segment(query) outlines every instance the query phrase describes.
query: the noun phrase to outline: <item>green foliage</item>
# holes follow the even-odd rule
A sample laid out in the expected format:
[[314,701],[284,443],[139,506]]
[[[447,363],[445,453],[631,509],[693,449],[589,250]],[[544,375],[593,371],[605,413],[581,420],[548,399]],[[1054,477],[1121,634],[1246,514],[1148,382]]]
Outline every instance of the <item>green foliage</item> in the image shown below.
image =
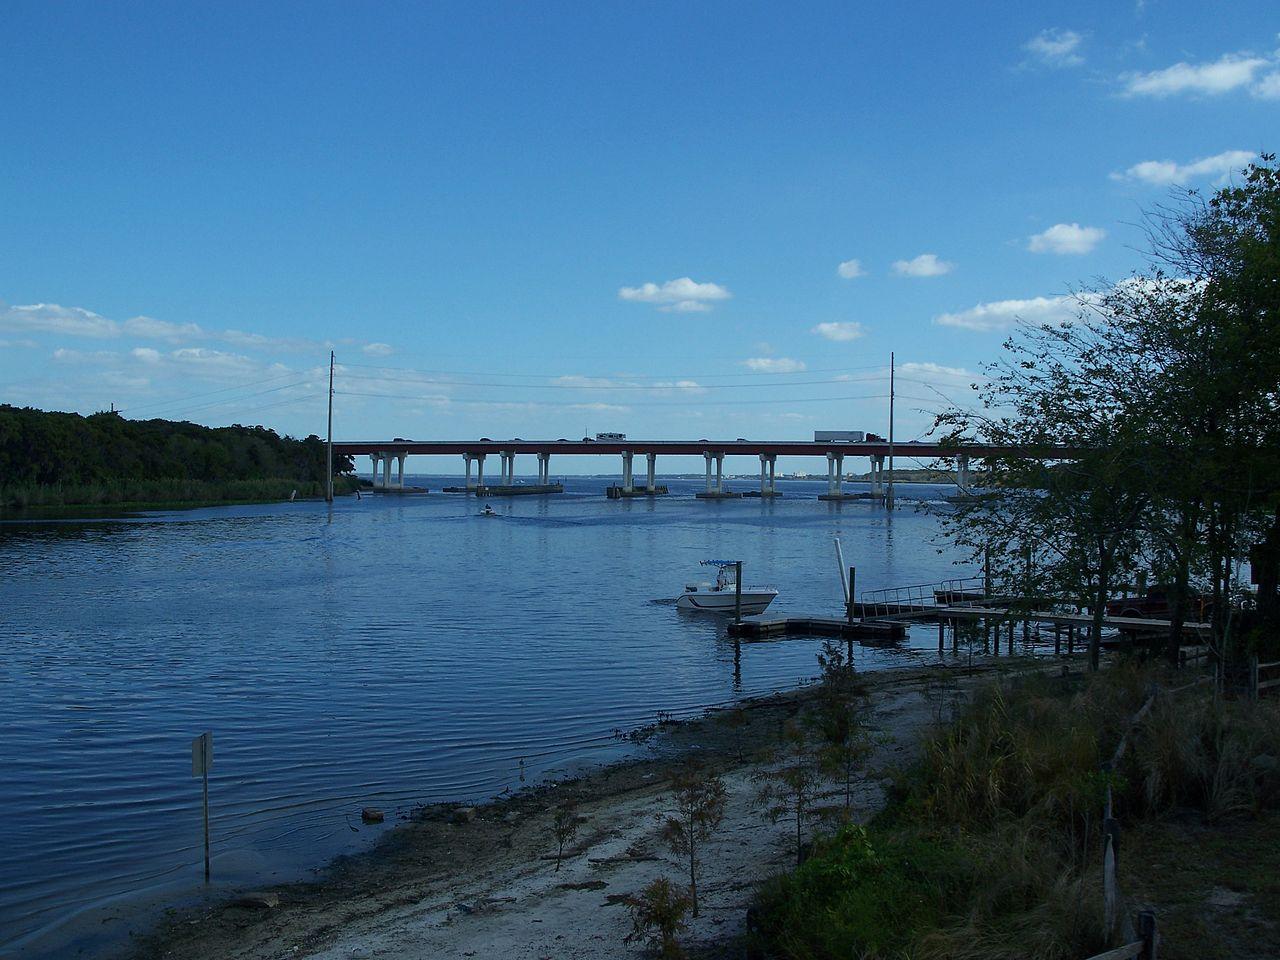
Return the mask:
[[816,844],[810,858],[793,873],[770,880],[762,890],[756,906],[757,937],[773,955],[798,960],[855,957],[870,958],[900,956],[921,932],[941,924],[950,906],[973,880],[974,867],[967,852],[953,840],[902,835],[847,824],[833,836]]
[[639,896],[630,897],[626,900],[634,927],[626,938],[627,942],[645,942],[658,952],[664,960],[679,960],[685,956],[677,938],[687,927],[687,918],[692,906],[692,899],[666,878],[660,878],[649,884]]
[[[131,503],[156,504],[287,498],[295,489],[300,497],[322,495],[327,452],[323,441],[315,435],[299,440],[281,436],[266,428],[237,426],[217,428],[164,420],[132,421],[110,412],[83,416],[0,405],[0,508]],[[337,475],[354,469],[349,458],[337,457],[334,464]]]
[[[1116,816],[1132,827],[1134,819],[1197,808],[1209,819],[1262,814],[1280,801],[1280,703],[1215,701],[1206,687],[1156,696],[1155,706],[1133,723],[1152,691],[1153,672],[1119,668],[1094,676],[1082,686],[1057,678],[1038,677],[980,690],[949,727],[925,733],[918,760],[895,777],[888,806],[866,829],[847,826],[814,844],[810,857],[794,872],[766,882],[755,907],[757,945],[768,955],[806,960],[833,958],[1039,958],[1077,960],[1112,945],[1101,941],[1100,849],[1102,809],[1109,789]],[[1115,771],[1105,767],[1127,729],[1128,747]]]
[[851,807],[853,782],[856,774],[871,751],[871,741],[859,724],[858,714],[866,705],[866,689],[859,681],[853,665],[838,644],[828,640],[818,658],[821,674],[821,684],[814,711],[808,719],[820,737],[819,761],[824,774],[843,785],[846,818]]

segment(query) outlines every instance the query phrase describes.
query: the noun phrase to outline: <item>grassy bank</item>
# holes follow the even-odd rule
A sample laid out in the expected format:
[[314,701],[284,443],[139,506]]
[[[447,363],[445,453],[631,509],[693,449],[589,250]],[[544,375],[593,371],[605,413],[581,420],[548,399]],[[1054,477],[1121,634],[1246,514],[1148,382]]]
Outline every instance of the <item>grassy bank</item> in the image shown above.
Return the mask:
[[[1280,796],[1280,769],[1274,761],[1280,739],[1280,708],[1273,704],[1215,703],[1206,687],[1160,698],[1136,727],[1119,770],[1101,772],[1131,718],[1146,700],[1153,674],[1121,668],[1082,681],[1039,677],[983,690],[949,723],[925,736],[919,761],[894,777],[890,805],[866,826],[846,825],[821,838],[802,867],[766,882],[758,898],[755,948],[761,955],[809,960],[829,958],[1085,958],[1112,945],[1103,933],[1101,867],[1103,798],[1109,784],[1126,837],[1126,867],[1146,831],[1159,831],[1173,816],[1222,829],[1249,823]],[[1122,890],[1136,877],[1122,872]]]
[[[106,480],[92,483],[0,484],[0,512],[7,514],[56,511],[62,508],[97,508],[122,506],[143,509],[287,500],[296,491],[297,498],[316,498],[324,496],[324,485],[316,480],[304,481],[287,478],[238,480],[152,479]],[[354,477],[335,478],[335,495],[353,493],[359,483]]]

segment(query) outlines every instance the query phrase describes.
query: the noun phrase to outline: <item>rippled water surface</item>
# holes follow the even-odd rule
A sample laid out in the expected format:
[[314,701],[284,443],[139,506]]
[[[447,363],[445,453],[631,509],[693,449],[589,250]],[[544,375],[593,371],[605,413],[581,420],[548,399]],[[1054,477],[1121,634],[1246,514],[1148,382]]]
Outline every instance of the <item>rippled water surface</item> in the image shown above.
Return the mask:
[[[363,848],[377,832],[358,822],[362,805],[400,812],[421,801],[480,798],[520,786],[521,758],[527,780],[625,752],[612,732],[792,684],[815,673],[815,640],[744,645],[738,667],[720,622],[652,601],[675,596],[703,558],[741,558],[747,582],[770,582],[782,591],[769,613],[840,615],[840,590],[831,538],[839,535],[863,589],[942,578],[956,571],[934,542],[937,522],[906,503],[892,516],[867,503],[820,504],[818,483],[788,482],[779,501],[696,502],[693,482],[671,481],[672,495],[653,501],[605,501],[602,480],[570,480],[566,495],[493,501],[500,518],[480,518],[474,500],[445,494],[220,508],[107,520],[0,524],[0,895],[0,953],[51,955],[119,934],[142,899],[178,899],[200,889],[202,877],[200,787],[190,771],[190,739],[206,728],[214,732],[215,761],[210,783],[215,882],[222,888],[292,877],[337,853]],[[857,648],[862,667],[902,664],[904,653]],[[939,497],[946,488],[912,487],[907,497]]]

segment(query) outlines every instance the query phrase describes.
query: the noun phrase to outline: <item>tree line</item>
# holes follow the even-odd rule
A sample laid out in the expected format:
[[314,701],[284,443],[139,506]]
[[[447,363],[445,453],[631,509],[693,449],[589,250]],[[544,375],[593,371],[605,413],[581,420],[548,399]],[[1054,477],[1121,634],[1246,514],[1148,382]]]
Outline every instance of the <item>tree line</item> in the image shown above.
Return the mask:
[[[0,405],[0,484],[11,503],[42,490],[79,488],[87,490],[126,483],[168,482],[173,489],[196,489],[218,500],[217,491],[252,481],[287,481],[317,490],[325,481],[326,444],[316,435],[297,440],[261,426],[204,427],[198,424],[157,419],[134,421],[108,411],[87,416]],[[336,456],[334,462],[335,474],[348,474],[354,469],[349,457]]]
[[1093,612],[1090,661],[1096,667],[1106,603],[1145,577],[1167,590],[1171,625],[1162,651],[1175,661],[1185,621],[1211,618],[1215,652],[1228,661],[1277,645],[1280,623],[1277,572],[1280,567],[1280,171],[1273,155],[1264,155],[1234,183],[1206,197],[1192,191],[1146,214],[1148,268],[1117,283],[1100,283],[1076,293],[1077,316],[1065,323],[1019,326],[974,388],[980,401],[975,409],[951,408],[937,422],[950,439],[1034,447],[1065,443],[1079,452],[1071,461],[1047,464],[1030,456],[1009,455],[989,461],[989,484],[1002,492],[963,503],[943,523],[950,538],[977,556],[990,556],[995,576],[1020,596],[1071,601]]

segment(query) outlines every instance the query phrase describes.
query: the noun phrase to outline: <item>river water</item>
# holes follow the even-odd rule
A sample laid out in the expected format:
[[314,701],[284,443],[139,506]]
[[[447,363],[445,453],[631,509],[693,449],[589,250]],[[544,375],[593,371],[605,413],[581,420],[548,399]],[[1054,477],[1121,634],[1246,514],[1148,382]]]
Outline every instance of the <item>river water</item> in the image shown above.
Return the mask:
[[[423,801],[478,799],[635,750],[614,733],[790,685],[814,675],[820,641],[802,639],[744,645],[737,662],[721,621],[653,601],[675,596],[705,558],[742,559],[745,581],[771,583],[782,591],[769,613],[840,616],[841,596],[831,538],[839,536],[862,589],[941,579],[959,572],[936,542],[938,522],[905,499],[894,515],[866,502],[818,503],[824,483],[786,481],[780,500],[696,501],[701,482],[668,480],[672,495],[654,500],[606,501],[606,479],[569,479],[565,495],[491,501],[501,516],[481,519],[475,500],[458,495],[388,496],[146,514],[122,519],[0,523],[0,951],[0,955],[45,956],[97,952],[135,923],[142,904],[180,901],[202,890],[201,790],[191,775],[190,739],[206,729],[215,737],[210,789],[214,892],[301,876],[334,855],[365,848],[380,830],[359,822],[365,805],[386,809],[389,823]],[[903,665],[933,648],[937,635],[925,627],[902,651],[855,648],[861,669]],[[940,500],[949,487],[900,487],[907,498]],[[438,491],[441,478],[409,478]]]

